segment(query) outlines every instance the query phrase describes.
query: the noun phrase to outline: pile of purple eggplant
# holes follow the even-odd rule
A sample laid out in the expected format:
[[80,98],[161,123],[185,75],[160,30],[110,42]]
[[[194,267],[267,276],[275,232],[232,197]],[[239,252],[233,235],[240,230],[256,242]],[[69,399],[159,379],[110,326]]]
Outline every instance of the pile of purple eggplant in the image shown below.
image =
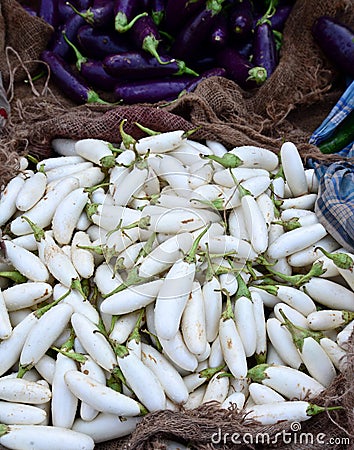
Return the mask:
[[224,76],[234,81],[245,90],[255,89],[270,77],[278,63],[283,28],[295,0],[42,0],[36,14],[53,26],[55,30],[51,41],[40,57],[49,67],[52,78],[64,93],[76,103],[104,102],[106,97],[125,104],[150,103],[175,100],[182,92],[192,92],[201,80],[211,76]]

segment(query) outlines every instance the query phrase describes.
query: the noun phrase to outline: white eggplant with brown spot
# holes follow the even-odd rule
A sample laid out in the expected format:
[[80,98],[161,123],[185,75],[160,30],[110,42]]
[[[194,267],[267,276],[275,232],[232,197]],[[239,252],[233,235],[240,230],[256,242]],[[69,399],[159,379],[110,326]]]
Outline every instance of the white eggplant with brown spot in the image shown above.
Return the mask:
[[1,193],[0,198],[0,226],[4,225],[15,213],[17,209],[16,204],[17,197],[25,182],[25,181],[22,175],[18,175],[9,181],[5,188]]
[[94,440],[88,435],[60,427],[47,426],[43,425],[12,425],[6,426],[0,425],[0,444],[11,450],[28,449],[47,450],[49,441],[51,450],[73,449],[84,450],[94,450]]
[[63,331],[69,322],[74,309],[70,305],[63,303],[54,306],[42,315],[28,333],[21,352],[19,361],[22,367],[35,365],[46,352],[53,344]]
[[81,214],[88,200],[88,193],[85,189],[80,187],[81,188],[76,189],[71,192],[61,201],[57,207],[52,220],[52,228],[54,237],[57,242],[62,245],[69,244]]
[[5,251],[5,257],[13,266],[16,269],[23,275],[30,280],[36,282],[44,282],[48,281],[49,277],[49,273],[46,267],[43,263],[38,256],[22,247],[13,243],[13,242],[8,240],[4,240],[1,244]]
[[19,216],[12,220],[10,226],[11,232],[18,236],[28,234],[32,232],[32,230],[28,222],[22,217],[24,216],[28,218],[40,228],[45,228],[49,226],[51,222],[57,207],[62,200],[73,190],[79,188],[79,182],[77,178],[71,176],[62,179],[50,190],[42,197],[40,201],[35,204],[30,210],[26,211],[23,215]]
[[71,323],[78,338],[81,344],[86,351],[98,365],[99,365],[104,369],[110,372],[117,366],[117,359],[108,340],[100,333],[97,325],[81,313],[76,312],[71,315]]
[[16,200],[16,206],[18,210],[22,211],[26,211],[32,208],[42,197],[44,195],[47,183],[47,178],[45,174],[41,172],[37,172],[32,176],[30,178],[26,179],[24,184],[18,194]]
[[141,407],[137,401],[112,389],[104,384],[97,381],[88,375],[84,374],[78,370],[69,370],[64,374],[65,381],[73,394],[82,401],[90,405],[96,410],[107,413],[130,417],[139,415],[141,411]]

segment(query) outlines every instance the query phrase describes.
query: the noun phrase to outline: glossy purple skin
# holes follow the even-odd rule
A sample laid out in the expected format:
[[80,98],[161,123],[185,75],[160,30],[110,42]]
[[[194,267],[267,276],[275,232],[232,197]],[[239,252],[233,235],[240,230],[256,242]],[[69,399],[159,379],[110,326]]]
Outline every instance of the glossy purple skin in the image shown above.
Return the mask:
[[57,29],[55,33],[54,40],[49,46],[49,50],[53,51],[55,53],[66,60],[72,59],[73,55],[73,51],[65,40],[63,34],[63,30],[68,38],[76,47],[77,43],[78,45],[77,36],[78,29],[82,26],[86,24],[85,20],[80,16],[75,14],[69,18],[67,22],[66,22]]
[[195,78],[195,80],[190,83],[187,87],[186,90],[187,92],[191,92],[196,88],[199,83],[205,79],[215,76],[226,77],[226,70],[223,68],[219,68],[217,67],[206,71],[199,76]]
[[268,79],[274,71],[278,64],[278,53],[276,48],[276,44],[273,32],[271,26],[267,23],[256,26],[254,31],[253,52],[253,61],[254,65],[266,68],[267,74]]
[[88,83],[96,88],[106,91],[110,91],[114,89],[114,88],[117,83],[118,79],[109,75],[104,69],[101,61],[92,60],[88,60],[87,62],[81,64],[81,68],[80,71],[82,75]]
[[218,65],[226,70],[227,77],[234,81],[243,88],[247,89],[255,86],[254,82],[246,79],[249,77],[249,70],[255,66],[250,62],[235,49],[232,47],[227,47],[218,52],[216,59]]
[[112,31],[107,30],[107,27],[101,28],[94,28],[89,25],[85,25],[80,27],[77,33],[77,37],[80,47],[88,57],[98,59],[102,59],[106,56],[127,51],[131,48],[131,45],[125,36]]
[[[61,24],[67,22],[69,18],[76,14],[69,4],[67,4],[68,0],[57,0],[58,10],[59,19]],[[74,7],[78,7],[76,1],[70,1],[70,2]]]
[[173,33],[182,28],[189,19],[193,16],[204,6],[205,2],[204,0],[199,0],[195,2],[191,3],[187,0],[166,0],[166,9],[164,25],[167,31]]
[[251,3],[247,0],[243,0],[235,6],[231,13],[229,23],[230,21],[230,27],[233,33],[239,36],[246,36],[252,32],[254,19],[253,20],[252,8]]
[[56,28],[59,22],[59,18],[57,1],[55,0],[41,0],[40,3],[39,7],[38,16],[40,17],[53,27]]
[[114,20],[114,5],[113,0],[93,0],[92,6],[86,11],[90,11],[92,13],[93,17],[86,21],[94,27],[100,27],[108,25],[113,24]]
[[177,35],[171,50],[172,55],[177,58],[187,61],[191,61],[195,58],[204,42],[206,41],[218,15],[214,13],[209,9],[204,8],[189,21],[186,24]]
[[138,9],[140,3],[139,0],[114,0],[114,14],[115,16],[118,12],[124,14],[125,14],[126,18],[129,23],[134,17]]
[[134,24],[131,29],[130,32],[131,37],[135,44],[139,48],[143,48],[145,38],[149,36],[154,37],[158,41],[162,40],[158,29],[151,16],[147,15],[149,16],[144,16],[139,18]]
[[76,75],[72,70],[69,64],[62,58],[56,54],[48,50],[46,50],[41,53],[41,59],[49,65],[51,76],[59,88],[70,98],[75,102],[79,104],[83,104],[87,102],[90,89],[86,82]]
[[329,60],[336,66],[338,70],[354,78],[354,31],[343,23],[333,18],[325,16],[322,16],[315,21],[312,28],[312,34],[315,41]]
[[126,82],[117,84],[115,90],[115,95],[116,101],[122,100],[124,104],[147,103],[155,103],[161,101],[169,101],[174,99],[191,83],[191,77],[180,77],[178,78],[167,78],[155,80]]
[[[155,57],[151,56],[143,51],[129,51],[122,53],[108,56],[104,59],[103,64],[105,69],[109,75],[126,77],[130,79],[136,79],[159,78],[176,74],[179,69],[177,63],[173,62],[168,64],[160,64]],[[165,62],[170,61],[171,57],[163,54],[160,59]]]

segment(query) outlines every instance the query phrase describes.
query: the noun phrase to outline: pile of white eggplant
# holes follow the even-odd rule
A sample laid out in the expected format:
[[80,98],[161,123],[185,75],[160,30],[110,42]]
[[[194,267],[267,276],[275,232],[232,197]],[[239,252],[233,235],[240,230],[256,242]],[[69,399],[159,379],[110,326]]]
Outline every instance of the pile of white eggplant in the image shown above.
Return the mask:
[[223,408],[236,407],[264,426],[282,421],[303,421],[326,409],[311,403],[311,399],[323,392],[345,367],[349,340],[354,324],[354,290],[353,257],[336,242],[318,221],[314,209],[319,187],[313,170],[304,168],[295,144],[285,141],[277,155],[266,149],[241,145],[229,151],[217,141],[195,142],[190,134],[179,130],[159,134],[146,129],[147,136],[136,141],[123,132],[124,121],[120,127],[122,142],[116,145],[97,139],[54,139],[51,144],[58,156],[37,162],[32,157],[22,158],[20,172],[3,188],[0,199],[1,248],[3,259],[0,268],[0,444],[10,449],[47,449],[49,440],[51,450],[92,449],[96,443],[130,435],[148,411],[192,409],[212,400]]

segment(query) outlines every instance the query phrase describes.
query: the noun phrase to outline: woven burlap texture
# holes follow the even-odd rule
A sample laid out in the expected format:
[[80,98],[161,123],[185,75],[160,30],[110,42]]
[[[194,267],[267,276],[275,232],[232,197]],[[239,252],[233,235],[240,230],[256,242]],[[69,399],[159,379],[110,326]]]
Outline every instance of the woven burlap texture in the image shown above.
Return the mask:
[[[321,155],[316,147],[308,144],[310,134],[322,121],[341,94],[343,86],[338,84],[338,73],[314,44],[310,29],[315,19],[322,15],[339,16],[350,26],[354,25],[353,1],[349,0],[297,0],[284,30],[284,41],[279,66],[268,81],[260,88],[252,92],[245,92],[229,79],[213,78],[203,81],[193,93],[187,94],[167,105],[97,106],[75,106],[49,80],[40,80],[32,84],[23,82],[40,67],[39,54],[46,46],[53,30],[40,19],[28,16],[15,0],[1,0],[0,31],[0,67],[11,102],[12,111],[9,123],[0,135],[0,184],[6,183],[17,171],[19,154],[28,152],[41,158],[52,155],[50,141],[56,137],[86,138],[95,137],[119,143],[119,124],[122,119],[128,119],[124,130],[138,138],[143,134],[134,121],[158,131],[166,131],[179,128],[187,130],[200,127],[193,137],[199,140],[207,138],[220,141],[228,147],[249,144],[265,147],[277,153],[283,140],[291,140],[298,145],[304,160],[311,157],[323,162],[337,157]],[[302,424],[302,431],[313,436],[313,442],[296,442],[296,432],[292,436],[292,441],[285,446],[281,439],[275,442],[276,433],[292,431],[287,423],[272,427],[262,427],[245,422],[243,416],[233,411],[221,411],[213,405],[204,405],[196,410],[175,412],[167,411],[148,414],[132,435],[124,439],[98,444],[96,449],[166,449],[165,439],[176,439],[183,443],[190,443],[194,449],[210,450],[218,448],[230,449],[259,448],[320,449],[324,444],[315,440],[320,432],[333,439],[331,449],[353,448],[353,445],[343,445],[343,438],[349,437],[353,442],[353,344],[351,342],[347,370],[337,377],[334,382],[316,401],[321,405],[342,405],[343,410],[320,415]],[[249,441],[238,444],[229,441],[218,444],[212,442],[212,435],[220,431],[225,435],[229,433],[249,434]],[[255,438],[258,433],[268,434],[270,442],[257,445]]]

